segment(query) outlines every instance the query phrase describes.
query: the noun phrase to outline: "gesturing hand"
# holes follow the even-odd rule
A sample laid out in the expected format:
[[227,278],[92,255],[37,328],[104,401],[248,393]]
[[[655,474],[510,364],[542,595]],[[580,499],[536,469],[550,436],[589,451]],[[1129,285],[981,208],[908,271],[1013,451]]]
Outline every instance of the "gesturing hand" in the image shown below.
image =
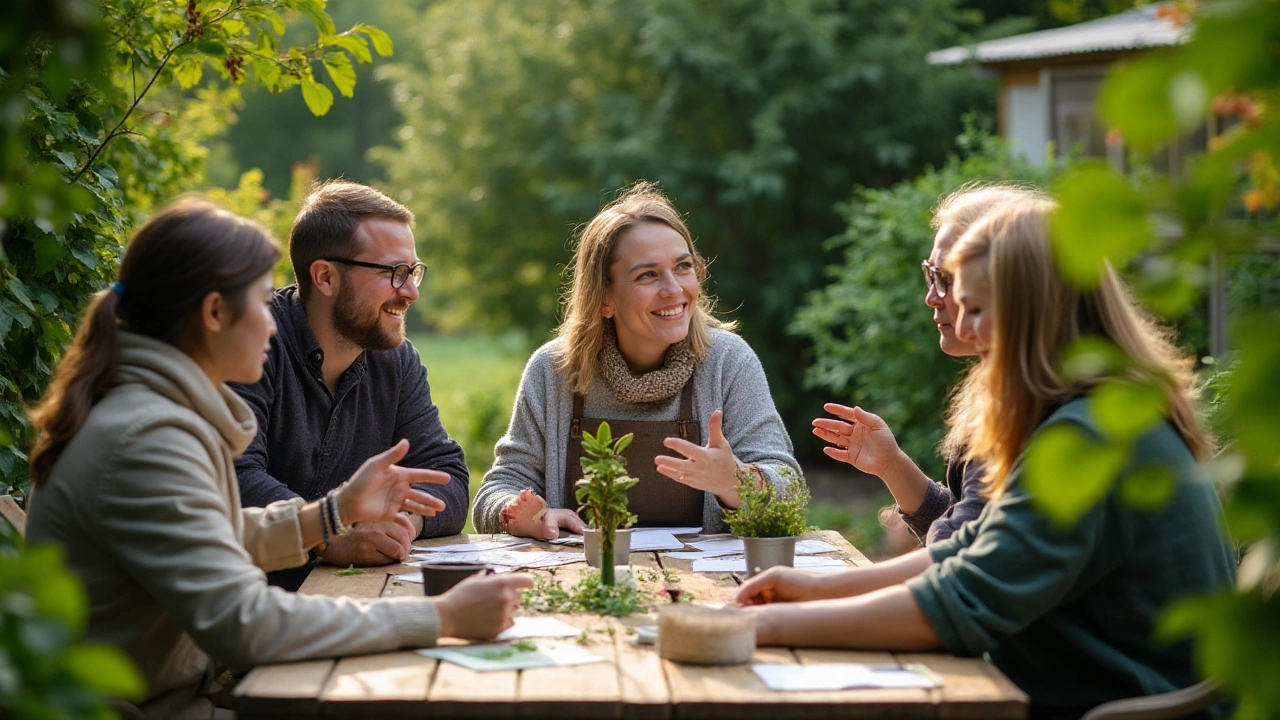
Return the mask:
[[858,407],[849,407],[834,403],[826,403],[824,409],[846,421],[821,418],[813,420],[813,434],[834,446],[822,448],[825,454],[839,461],[847,463],[866,473],[882,476],[886,470],[898,457],[900,449],[892,432],[881,418]]
[[407,455],[409,442],[403,439],[388,450],[368,459],[339,490],[337,497],[341,519],[346,524],[375,521],[393,522],[402,510],[425,516],[432,516],[445,508],[444,502],[430,494],[412,487],[412,483],[446,484],[451,480],[448,474],[434,470],[402,467],[394,464]]
[[735,456],[722,431],[723,412],[717,409],[710,417],[708,423],[708,441],[706,446],[700,446],[679,438],[671,437],[664,439],[664,446],[681,454],[685,459],[662,455],[655,456],[655,464],[658,472],[688,486],[715,494],[726,507],[737,508],[741,503],[737,490],[736,473],[742,465]]
[[546,501],[528,488],[521,491],[516,500],[501,510],[502,521],[507,533],[520,537],[529,537],[542,540],[550,540],[558,538],[560,527],[576,534],[582,534],[587,527],[575,511],[564,509],[547,509]]
[[519,609],[522,599],[521,590],[532,587],[532,580],[528,575],[510,574],[511,575],[478,576],[467,578],[435,600],[441,626],[441,635],[472,640],[490,640],[512,626],[514,613]]

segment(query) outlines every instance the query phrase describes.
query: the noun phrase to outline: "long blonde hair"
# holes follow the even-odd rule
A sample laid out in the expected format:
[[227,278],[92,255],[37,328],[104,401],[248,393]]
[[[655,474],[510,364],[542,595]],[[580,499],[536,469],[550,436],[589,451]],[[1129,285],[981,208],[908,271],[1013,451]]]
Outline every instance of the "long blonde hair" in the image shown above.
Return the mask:
[[635,183],[602,209],[583,229],[578,240],[564,302],[567,314],[556,332],[563,345],[558,367],[566,376],[574,393],[584,394],[590,389],[597,370],[604,332],[602,309],[607,286],[611,283],[609,270],[616,258],[618,242],[624,231],[642,222],[659,222],[675,230],[685,241],[692,256],[699,285],[699,295],[690,316],[688,339],[694,361],[705,359],[711,344],[709,328],[736,329],[736,323],[719,320],[713,316],[714,300],[704,291],[708,265],[695,247],[690,233],[679,213],[656,184],[643,180]]
[[[975,366],[953,397],[944,449],[964,453],[964,459],[985,463],[988,495],[998,498],[1020,453],[1049,408],[1084,394],[1105,381],[1118,379],[1149,383],[1164,391],[1167,418],[1197,458],[1204,461],[1214,448],[1195,411],[1197,392],[1192,358],[1176,346],[1173,333],[1140,308],[1110,265],[1103,269],[1095,287],[1083,290],[1062,276],[1057,269],[1048,232],[1048,219],[1057,206],[1049,200],[1025,199],[1003,205],[973,224],[949,254],[946,264],[951,271],[973,262],[984,270],[989,284],[994,325],[989,358]],[[1124,370],[1082,378],[1065,378],[1061,371],[1062,354],[1074,341],[1092,335],[1112,343],[1130,359]]]

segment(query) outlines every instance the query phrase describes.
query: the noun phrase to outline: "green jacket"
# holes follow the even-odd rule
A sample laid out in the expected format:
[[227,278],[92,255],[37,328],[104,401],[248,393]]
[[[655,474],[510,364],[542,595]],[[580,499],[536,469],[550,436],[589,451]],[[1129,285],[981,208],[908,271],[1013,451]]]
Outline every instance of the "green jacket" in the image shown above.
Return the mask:
[[[1088,511],[1072,529],[1058,528],[1034,508],[1015,468],[1002,495],[949,540],[928,546],[934,565],[907,584],[947,650],[966,655],[988,653],[992,662],[1030,696],[1032,717],[1077,717],[1097,704],[1118,698],[1170,691],[1196,683],[1189,644],[1163,645],[1151,639],[1160,614],[1174,600],[1234,584],[1235,554],[1221,526],[1221,506],[1205,472],[1167,421],[1140,438],[1125,472],[1155,462],[1174,472],[1178,484],[1169,502],[1157,510],[1139,510],[1123,502],[1114,491]],[[1098,437],[1099,431],[1082,397],[1059,408],[1037,430],[1056,423],[1073,423]]]

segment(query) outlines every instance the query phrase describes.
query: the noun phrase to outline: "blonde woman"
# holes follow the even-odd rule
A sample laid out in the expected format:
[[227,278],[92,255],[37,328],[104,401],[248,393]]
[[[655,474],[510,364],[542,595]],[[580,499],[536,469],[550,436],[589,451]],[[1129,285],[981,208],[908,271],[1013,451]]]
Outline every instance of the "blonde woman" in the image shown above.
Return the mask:
[[[944,650],[967,655],[984,654],[1030,696],[1032,717],[1078,717],[1090,707],[1117,698],[1169,691],[1195,683],[1189,646],[1156,644],[1152,636],[1159,614],[1175,599],[1232,585],[1235,565],[1232,550],[1219,525],[1221,507],[1201,464],[1212,445],[1196,416],[1190,362],[1134,303],[1112,269],[1103,270],[1094,289],[1080,290],[1063,279],[1054,264],[1046,225],[1053,203],[1021,200],[986,216],[967,232],[947,260],[960,306],[956,332],[986,357],[967,384],[969,405],[952,415],[949,432],[964,439],[967,459],[983,462],[989,504],[977,520],[965,525],[949,539],[873,567],[817,577],[774,568],[743,585],[737,602],[758,607],[758,640],[762,645],[825,646],[903,650]],[[1066,426],[1096,439],[1104,433],[1089,412],[1089,395],[1100,383],[1135,379],[1160,387],[1166,408],[1164,420],[1137,438],[1118,483],[1139,468],[1160,467],[1176,478],[1175,490],[1162,508],[1142,510],[1124,503],[1114,491],[1091,507],[1072,528],[1057,527],[1033,507],[1021,479],[1020,455],[1034,435]],[[1089,335],[1107,340],[1132,358],[1130,369],[1105,371],[1083,380],[1059,372],[1064,349]]]
[[[986,503],[981,481],[984,471],[980,461],[963,461],[963,446],[947,453],[945,484],[934,483],[899,447],[893,433],[881,417],[858,407],[827,403],[823,408],[837,418],[818,418],[813,421],[814,434],[831,445],[823,450],[829,456],[866,473],[880,477],[894,497],[898,512],[907,526],[925,545],[949,538],[962,524],[978,517]],[[953,357],[969,357],[979,355],[974,344],[958,337],[954,323],[958,312],[952,274],[944,269],[944,261],[956,242],[972,224],[1005,202],[1048,199],[1038,190],[1025,186],[971,183],[945,197],[934,212],[932,223],[935,235],[931,254],[921,265],[926,284],[925,304],[932,310],[942,352]]]
[[735,474],[754,473],[776,483],[784,482],[783,467],[799,473],[791,442],[772,401],[762,367],[750,347],[732,331],[734,325],[714,318],[712,301],[705,292],[706,267],[681,216],[655,184],[640,181],[604,208],[584,227],[576,250],[565,318],[554,339],[534,353],[523,373],[509,430],[496,446],[496,459],[474,500],[473,517],[477,530],[544,539],[556,538],[562,528],[578,534],[585,528],[577,513],[573,485],[581,476],[581,437],[607,419],[615,436],[631,432],[636,438],[626,452],[629,473],[641,481],[630,493],[630,506],[641,526],[701,526],[708,532],[724,531],[723,510],[739,506]]

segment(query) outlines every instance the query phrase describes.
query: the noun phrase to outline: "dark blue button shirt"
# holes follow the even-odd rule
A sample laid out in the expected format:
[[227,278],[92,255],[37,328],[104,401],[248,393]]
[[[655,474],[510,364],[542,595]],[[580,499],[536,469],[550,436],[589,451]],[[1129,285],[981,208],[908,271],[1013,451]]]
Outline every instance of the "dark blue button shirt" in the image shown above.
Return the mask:
[[255,411],[259,426],[257,437],[235,462],[244,506],[261,507],[277,500],[299,497],[313,501],[347,480],[367,458],[384,451],[404,437],[411,445],[402,466],[441,470],[452,476],[449,484],[419,486],[446,502],[446,509],[434,517],[426,518],[421,538],[461,533],[468,513],[468,472],[461,447],[446,434],[432,400],[425,370],[413,345],[407,341],[391,351],[364,351],[340,377],[336,393],[330,391],[322,376],[323,352],[311,328],[295,285],[277,291],[271,307],[278,328],[261,381],[253,385],[231,385]]

